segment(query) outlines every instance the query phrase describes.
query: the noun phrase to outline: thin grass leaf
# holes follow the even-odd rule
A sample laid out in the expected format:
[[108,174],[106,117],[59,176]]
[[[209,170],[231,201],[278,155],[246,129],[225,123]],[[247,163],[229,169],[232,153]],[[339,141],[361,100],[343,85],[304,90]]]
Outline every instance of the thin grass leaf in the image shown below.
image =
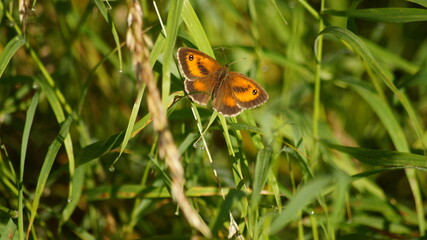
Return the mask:
[[252,195],[250,201],[250,208],[249,226],[248,224],[249,229],[255,229],[253,234],[255,239],[258,239],[260,234],[259,230],[256,226],[258,222],[258,217],[259,205],[261,198],[261,192],[266,182],[271,169],[271,159],[272,151],[269,147],[265,147],[267,148],[261,149],[258,153],[255,168],[253,183],[253,190]]
[[290,201],[286,204],[285,208],[272,222],[269,230],[270,234],[276,233],[286,226],[288,223],[297,217],[299,212],[303,211],[306,206],[315,200],[318,195],[327,187],[328,187],[332,180],[332,176],[320,176],[312,179],[300,189]]
[[160,55],[163,53],[166,39],[165,38],[163,35],[159,34],[157,39],[153,47],[150,52],[150,63],[153,68],[155,64]]
[[115,159],[111,165],[111,167],[115,165],[115,164],[119,159],[124,151],[131,137],[135,123],[137,116],[138,112],[140,108],[145,88],[145,84],[143,85],[139,85],[138,83],[139,90],[138,88],[138,93],[133,106],[132,110],[125,133],[125,135],[122,143],[121,146],[119,154],[116,159]]
[[119,147],[123,140],[124,136],[124,132],[120,132],[122,133],[119,133],[109,137],[108,139],[95,142],[85,147],[80,150],[77,159],[77,166],[83,165],[84,164],[90,161],[98,158],[109,152],[113,149]]
[[18,230],[20,239],[24,239],[24,222],[23,206],[24,208],[23,201],[23,193],[24,173],[26,156],[28,145],[28,141],[31,129],[34,119],[35,112],[37,107],[40,93],[39,91],[36,91],[33,97],[29,108],[28,109],[26,117],[22,139],[21,148],[21,152],[19,172],[18,189],[18,212],[20,217],[18,219]]
[[260,200],[261,195],[260,194],[267,180],[269,169],[270,171],[271,164],[271,160],[272,150],[268,147],[266,147],[258,152],[255,168],[255,170],[253,182],[253,193],[251,197],[251,203],[250,205],[252,209],[258,209],[258,205]]
[[362,84],[358,84],[357,82],[345,81],[350,84],[350,87],[354,89],[369,105],[374,111],[380,119],[382,123],[386,129],[392,140],[397,150],[404,152],[409,152],[409,148],[407,140],[403,130],[396,119],[395,115],[389,105],[385,102],[377,95],[371,90]]
[[96,240],[97,238],[92,234],[88,232],[85,228],[78,226],[72,222],[70,221],[69,221],[64,225],[68,228],[74,232],[72,233],[75,233],[79,239],[90,240]]
[[348,192],[350,187],[351,179],[348,175],[342,172],[337,172],[336,175],[337,179],[336,183],[336,187],[334,193],[333,210],[331,215],[330,218],[331,223],[335,226],[342,222],[343,216],[344,218],[345,214],[346,205],[345,207],[346,202],[345,201],[347,195],[348,197]]
[[184,4],[182,10],[182,18],[190,34],[190,36],[194,39],[192,39],[199,50],[213,57],[214,57],[214,54],[208,38],[199,19],[194,10],[189,0],[184,0]]
[[16,239],[14,238],[16,231],[17,227],[14,223],[12,219],[13,218],[10,218],[6,226],[3,230],[3,231],[0,235],[0,240],[7,240]]
[[37,209],[46,183],[53,164],[59,150],[68,134],[69,134],[69,129],[72,122],[72,116],[70,115],[62,125],[58,135],[50,146],[46,155],[37,183],[36,189],[34,195],[33,203],[30,210],[30,216],[29,223],[27,231],[27,238],[28,238],[32,225],[37,214]]
[[381,61],[387,63],[387,64],[402,70],[410,74],[414,74],[420,70],[420,67],[413,63],[403,58],[390,50],[383,47],[367,39],[363,38],[363,40],[371,51],[374,56]]
[[427,0],[406,0],[406,1],[415,3],[420,5],[426,8],[427,8]]
[[[94,1],[101,13],[104,18],[109,25],[110,25],[112,34],[118,51],[119,65],[119,71],[123,70],[122,69],[122,57],[120,43],[119,37],[114,23],[108,9],[107,8],[101,0],[94,0]],[[111,8],[111,6],[108,7]]]
[[81,198],[82,193],[85,182],[85,174],[88,167],[87,163],[79,166],[74,170],[74,173],[72,177],[70,185],[74,186],[70,189],[71,192],[69,198],[65,207],[61,213],[60,224],[61,225],[67,222],[71,216],[74,212],[79,203],[79,201]]
[[332,148],[348,154],[352,156],[363,163],[375,166],[398,167],[413,167],[419,169],[427,170],[427,157],[421,155],[403,152],[382,150],[366,149],[367,148],[350,147],[333,144],[325,142],[328,146]]
[[170,7],[168,11],[168,16],[166,30],[167,34],[165,43],[164,44],[163,58],[162,75],[162,88],[161,92],[162,98],[162,102],[165,109],[167,108],[168,102],[168,97],[170,93],[171,83],[171,74],[170,67],[171,59],[173,59],[175,55],[175,44],[177,37],[181,14],[182,14],[183,5],[184,0],[177,0],[171,2]]
[[241,200],[245,195],[242,191],[234,190],[236,189],[231,189],[228,193],[224,201],[222,201],[217,213],[213,218],[210,225],[210,229],[211,229],[213,234],[217,236],[218,236],[218,232],[224,222],[228,219],[229,215],[229,213],[232,209],[233,205]]
[[0,1],[0,26],[2,24],[4,15],[4,5],[2,1]]
[[322,12],[329,15],[358,18],[370,21],[380,22],[401,23],[418,22],[423,21],[427,21],[427,10],[423,9],[413,8],[374,8],[370,9],[359,9],[347,11],[326,10]]
[[238,131],[236,130],[242,131],[246,131],[252,133],[262,134],[263,132],[261,128],[251,125],[244,123],[229,123],[228,126],[229,126],[229,130]]
[[0,80],[2,80],[1,76],[2,76],[4,71],[9,63],[11,59],[20,48],[24,45],[26,41],[24,37],[21,35],[17,35],[12,39],[8,42],[0,54]]

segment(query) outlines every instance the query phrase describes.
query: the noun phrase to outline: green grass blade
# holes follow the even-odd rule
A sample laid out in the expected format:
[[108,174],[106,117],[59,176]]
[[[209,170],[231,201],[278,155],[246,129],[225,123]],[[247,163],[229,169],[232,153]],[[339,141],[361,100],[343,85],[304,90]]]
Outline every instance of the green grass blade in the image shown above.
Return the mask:
[[286,226],[288,223],[297,217],[299,212],[303,211],[306,206],[315,200],[318,195],[327,187],[328,187],[332,180],[332,176],[323,176],[319,177],[316,177],[312,179],[300,189],[284,208],[285,208],[273,221],[270,227],[270,234],[276,233]]
[[329,15],[338,16],[358,18],[370,21],[380,22],[401,23],[418,22],[423,21],[427,21],[427,10],[423,9],[413,8],[372,8],[370,9],[359,9],[347,11],[326,10],[324,13]]
[[162,102],[165,109],[167,108],[168,102],[168,97],[170,93],[171,83],[171,74],[170,67],[171,61],[175,56],[175,44],[177,37],[180,20],[180,17],[182,13],[183,3],[184,0],[176,0],[171,2],[169,11],[168,12],[168,16],[166,30],[167,35],[166,40],[164,44],[163,58],[162,73]]
[[85,175],[86,170],[88,166],[87,164],[83,164],[83,165],[77,167],[74,171],[70,185],[72,185],[71,192],[69,198],[65,207],[61,213],[60,225],[61,225],[67,222],[75,210],[78,205],[81,198],[82,193],[84,185]]
[[182,9],[182,18],[195,44],[199,49],[201,51],[202,51],[211,56],[214,56],[214,54],[208,38],[199,19],[194,10],[189,0],[184,0],[184,5]]
[[427,8],[427,0],[406,0],[406,1],[415,3],[420,5],[426,8]]
[[399,124],[390,106],[371,90],[361,84],[353,82],[346,81],[369,105],[374,111],[380,119],[382,123],[386,129],[392,140],[396,148],[400,151],[405,152],[409,152],[409,148],[407,140],[403,130]]
[[[112,34],[118,51],[119,63],[119,71],[123,70],[122,69],[122,57],[120,43],[119,37],[114,23],[108,9],[107,8],[101,0],[94,0],[94,1],[101,13],[104,18],[109,25],[110,25]],[[110,6],[109,6],[110,8],[112,7]]]
[[111,163],[111,168],[118,161],[125,149],[131,137],[135,123],[141,104],[145,88],[145,84],[141,85],[138,84],[139,87],[137,96],[135,100],[134,105],[132,109],[131,115],[128,121],[127,129],[126,129],[124,138],[122,143],[121,146],[119,154],[112,164]]
[[334,144],[326,143],[330,147],[336,149],[340,151],[348,154],[352,156],[363,163],[375,166],[400,167],[411,167],[420,169],[427,170],[427,157],[421,155],[403,152],[382,150],[378,150],[362,148],[342,146]]
[[8,240],[15,239],[14,236],[16,232],[17,227],[16,224],[14,224],[13,220],[10,218],[6,226],[3,230],[1,234],[0,235],[0,240]]
[[415,74],[420,70],[419,66],[407,60],[388,49],[385,48],[367,39],[363,39],[367,46],[372,52],[373,55],[380,61],[392,66],[394,68],[400,69],[410,74]]
[[15,54],[25,43],[25,39],[22,35],[18,35],[8,42],[0,54],[0,81],[3,74],[3,73],[9,63],[11,59]]
[[213,218],[211,222],[210,227],[212,231],[213,234],[217,234],[221,226],[224,222],[228,220],[230,210],[232,209],[233,205],[240,201],[245,195],[242,191],[234,190],[236,189],[231,189],[226,196],[225,200],[221,202],[221,205],[218,212],[217,213]]
[[254,178],[253,182],[253,193],[251,197],[251,208],[256,209],[258,208],[259,200],[260,202],[261,192],[267,180],[269,169],[270,171],[271,160],[272,150],[268,147],[266,147],[258,152],[255,168]]
[[24,234],[24,229],[23,198],[23,183],[25,164],[26,156],[28,145],[28,141],[31,129],[34,119],[35,112],[38,104],[39,94],[37,90],[33,97],[29,108],[28,108],[22,139],[21,148],[21,152],[19,172],[18,189],[18,213],[19,211],[18,225],[19,239],[24,239],[25,235]]
[[33,201],[30,212],[30,216],[29,223],[27,231],[27,236],[30,232],[30,230],[37,214],[37,209],[39,205],[40,199],[46,183],[53,164],[59,150],[68,134],[69,134],[69,129],[72,122],[72,118],[70,115],[62,125],[60,131],[58,135],[50,146],[47,153],[38,179]]

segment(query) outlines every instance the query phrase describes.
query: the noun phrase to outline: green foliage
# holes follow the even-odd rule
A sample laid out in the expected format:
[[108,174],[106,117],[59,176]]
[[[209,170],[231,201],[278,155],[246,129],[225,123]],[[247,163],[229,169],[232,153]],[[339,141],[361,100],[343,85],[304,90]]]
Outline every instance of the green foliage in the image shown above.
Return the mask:
[[[185,173],[185,193],[215,238],[276,239],[422,239],[426,237],[427,177],[426,173],[427,53],[427,0],[371,1],[328,0],[304,1],[174,0],[164,1],[141,1],[144,21],[144,40],[150,51],[150,60],[168,117],[168,124],[180,154]],[[146,99],[146,88],[135,79],[131,53],[126,46],[128,1],[32,1],[26,11],[19,11],[18,1],[4,0],[0,5],[0,239],[137,239],[144,238],[189,239],[203,234],[191,228],[171,193],[171,177],[158,149],[161,142],[153,129]],[[177,66],[176,51],[181,46],[198,48],[225,64],[239,60],[230,67],[253,78],[268,91],[270,99],[260,107],[245,111],[236,117],[226,118],[206,107],[192,103],[183,90],[183,78]]]

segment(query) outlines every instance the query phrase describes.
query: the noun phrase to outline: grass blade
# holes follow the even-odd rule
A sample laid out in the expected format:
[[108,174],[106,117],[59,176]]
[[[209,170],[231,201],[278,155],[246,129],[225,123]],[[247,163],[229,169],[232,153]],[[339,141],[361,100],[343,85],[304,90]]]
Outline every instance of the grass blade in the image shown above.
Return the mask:
[[9,41],[0,54],[0,77],[1,77],[8,64],[11,59],[15,54],[25,43],[25,39],[22,35],[18,35],[13,38],[13,39]]
[[289,202],[285,207],[285,208],[273,221],[270,227],[270,234],[274,234],[283,228],[292,220],[297,217],[299,212],[304,210],[306,206],[316,199],[317,196],[329,185],[332,180],[332,176],[322,176],[320,177],[316,177],[302,187]]
[[350,155],[362,162],[371,165],[376,166],[399,167],[411,167],[420,169],[427,170],[427,157],[421,155],[403,152],[370,149],[354,147],[350,147],[327,143],[326,143],[329,147],[333,148]]
[[18,223],[19,238],[24,240],[24,225],[23,220],[24,222],[23,205],[23,183],[25,164],[29,136],[30,132],[34,119],[35,112],[38,104],[39,94],[37,90],[33,97],[29,108],[28,109],[22,138],[21,151],[20,163],[19,174],[18,187],[17,185],[18,191],[18,210],[19,214]]
[[47,153],[39,176],[32,206],[31,206],[29,223],[27,231],[27,239],[28,239],[31,228],[37,213],[37,209],[39,205],[40,199],[46,183],[53,164],[59,150],[68,134],[69,134],[69,129],[72,122],[72,118],[70,115],[62,125],[60,131],[58,135],[50,146]]
[[2,234],[1,232],[0,240],[7,240],[14,239],[14,237],[16,230],[17,227],[16,224],[14,224],[13,220],[10,218],[5,228],[4,227]]
[[358,18],[370,21],[380,22],[401,23],[418,22],[427,20],[427,10],[423,9],[411,8],[372,8],[370,9],[359,9],[347,11],[325,10],[323,14],[330,14],[328,15],[338,16]]

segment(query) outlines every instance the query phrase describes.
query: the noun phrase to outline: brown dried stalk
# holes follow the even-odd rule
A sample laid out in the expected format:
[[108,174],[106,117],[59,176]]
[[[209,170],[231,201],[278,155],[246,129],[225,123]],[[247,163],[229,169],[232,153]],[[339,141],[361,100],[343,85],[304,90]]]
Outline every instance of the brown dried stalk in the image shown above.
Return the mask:
[[161,100],[159,92],[155,84],[152,70],[149,61],[149,52],[144,42],[143,21],[143,14],[139,0],[129,0],[128,29],[126,39],[128,47],[133,55],[133,64],[136,70],[136,75],[139,85],[143,82],[147,85],[147,101],[150,112],[152,116],[154,129],[158,133],[159,143],[159,153],[160,157],[165,159],[172,177],[171,192],[173,199],[177,202],[190,225],[202,233],[206,237],[210,238],[211,234],[210,230],[192,206],[184,193],[184,172],[182,167],[178,150],[174,142],[173,137],[168,128],[166,113]]

